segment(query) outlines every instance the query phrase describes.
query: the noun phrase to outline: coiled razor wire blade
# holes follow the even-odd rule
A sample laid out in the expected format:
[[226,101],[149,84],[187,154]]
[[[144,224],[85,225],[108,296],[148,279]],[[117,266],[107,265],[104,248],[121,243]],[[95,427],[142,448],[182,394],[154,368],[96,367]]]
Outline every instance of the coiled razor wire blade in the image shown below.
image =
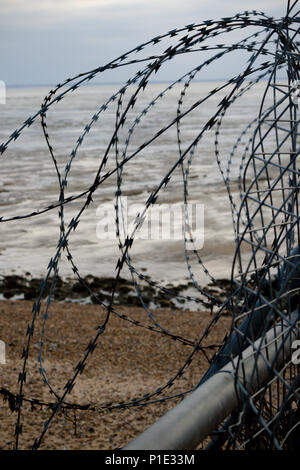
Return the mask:
[[[298,111],[299,81],[299,48],[298,37],[300,18],[296,2],[288,4],[286,16],[277,20],[257,11],[247,11],[228,18],[204,21],[173,30],[144,43],[103,66],[68,79],[49,92],[39,110],[25,121],[0,147],[3,158],[8,147],[39,119],[58,180],[59,192],[57,201],[39,210],[0,218],[2,223],[36,217],[57,209],[61,220],[57,248],[49,263],[46,275],[32,309],[32,320],[26,332],[26,345],[23,352],[23,367],[19,377],[19,393],[15,395],[2,390],[4,397],[14,401],[17,413],[15,436],[17,450],[22,430],[23,403],[32,402],[50,407],[50,414],[33,446],[39,448],[56,414],[63,409],[100,409],[97,405],[69,403],[68,397],[113,314],[140,327],[150,328],[154,332],[167,335],[193,348],[176,373],[157,389],[125,403],[101,405],[101,410],[122,409],[149,405],[184,396],[190,389],[180,394],[166,395],[167,391],[185,371],[199,350],[206,354],[202,343],[210,334],[226,308],[232,312],[231,328],[198,386],[226,364],[241,356],[243,350],[265,334],[267,330],[278,322],[289,321],[291,330],[299,332],[299,218],[298,210],[299,172],[297,157],[299,152]],[[149,279],[134,267],[130,254],[137,231],[141,226],[149,209],[155,204],[161,192],[170,182],[175,171],[181,168],[184,188],[184,203],[189,201],[189,175],[196,154],[201,154],[202,137],[210,130],[215,131],[215,154],[231,205],[236,247],[232,265],[231,295],[223,305],[199,285],[190,262],[190,253],[185,249],[188,273],[196,290],[195,301],[217,307],[217,311],[197,342],[192,343],[161,326],[144,301],[139,286],[140,279],[169,294],[168,289]],[[252,397],[241,377],[235,377],[240,399],[240,406],[213,436],[210,448],[290,448],[299,434],[299,368],[288,358],[281,367],[269,363],[270,377]],[[85,350],[62,394],[58,394],[54,385],[48,379],[43,360],[43,341],[61,259],[64,253],[78,279],[98,304],[106,307],[106,317]],[[109,303],[102,302],[80,274],[69,243],[72,231],[76,230],[83,214],[92,204],[94,194],[99,193],[103,184],[113,176],[117,177],[115,196],[116,229],[120,251],[115,278]],[[107,71],[136,64],[143,66],[118,91],[99,107],[78,138],[63,172],[59,168],[47,123],[47,114],[70,93]],[[123,172],[129,162],[141,155],[145,149],[172,127],[176,128],[178,152],[173,164],[147,199],[143,210],[137,215],[132,233],[127,234],[122,211],[122,192]],[[74,162],[91,129],[116,102],[115,123],[108,146],[103,154],[92,184],[78,194],[66,195],[67,182]],[[235,51],[249,52],[248,62],[244,70],[224,83],[213,88],[205,98],[199,98],[189,109],[183,110],[183,102],[189,86],[206,67]],[[223,122],[234,102],[265,79],[265,92],[257,105],[258,113],[233,144],[232,153],[224,159],[219,141]],[[129,113],[136,109],[140,93],[145,89],[153,76],[177,57],[187,54],[207,54],[208,50],[212,55],[163,89],[133,120]],[[42,315],[43,324],[39,355],[40,373],[54,400],[49,404],[26,396],[26,374],[36,318],[41,314],[41,301],[49,284],[51,289]],[[182,86],[176,116],[156,133],[132,151],[130,143],[151,109],[178,84]],[[114,301],[120,275],[126,265],[130,271],[139,298],[153,326],[148,327],[117,311]],[[181,125],[195,108],[205,107],[209,98],[225,95],[194,139],[186,145],[181,139]],[[239,198],[232,189],[231,168],[235,160],[239,160],[240,170],[238,180]],[[65,218],[65,206],[76,200],[83,205],[69,223]],[[195,246],[193,251],[199,266],[212,281],[218,282],[208,270]],[[240,41],[228,44],[226,37],[237,30],[245,30],[245,37]],[[185,213],[185,243],[194,243],[190,230],[190,221]],[[148,53],[162,44],[163,52]],[[284,72],[287,80],[278,79]]]

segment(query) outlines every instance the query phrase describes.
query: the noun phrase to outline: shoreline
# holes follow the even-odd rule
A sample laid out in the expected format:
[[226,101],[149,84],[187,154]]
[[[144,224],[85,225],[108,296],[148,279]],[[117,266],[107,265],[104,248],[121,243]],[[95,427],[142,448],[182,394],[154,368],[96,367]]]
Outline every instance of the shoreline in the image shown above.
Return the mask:
[[[147,308],[197,309],[200,307],[209,309],[211,305],[209,298],[200,294],[190,280],[179,284],[169,283],[161,289],[157,283],[152,282],[149,276],[143,274],[143,279],[138,280],[135,286],[134,281],[119,277],[114,297],[113,305],[142,307],[143,303]],[[59,276],[56,277],[55,287],[52,291],[51,300],[61,302],[71,302],[83,304],[99,304],[99,300],[105,304],[109,304],[115,279],[111,277],[98,277],[90,274],[83,277],[83,283],[76,278],[69,278],[64,279]],[[13,274],[0,277],[0,300],[35,300],[39,294],[40,288],[43,282],[43,277],[34,277],[28,272],[24,275]],[[203,292],[215,299],[215,304],[222,304],[229,294],[230,288],[230,281],[226,279],[218,279],[219,285],[211,283],[203,288]],[[51,289],[51,279],[45,288],[43,298],[47,297]]]

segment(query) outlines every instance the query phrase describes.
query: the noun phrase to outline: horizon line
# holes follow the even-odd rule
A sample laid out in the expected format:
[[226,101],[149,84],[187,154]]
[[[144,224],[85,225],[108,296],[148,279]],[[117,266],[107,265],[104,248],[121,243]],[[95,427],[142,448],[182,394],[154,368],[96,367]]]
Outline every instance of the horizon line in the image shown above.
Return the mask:
[[[6,88],[24,88],[29,87],[27,88],[40,87],[56,87],[59,83],[35,83],[13,84],[8,84],[4,81]],[[111,85],[124,85],[124,81],[115,81],[117,82],[110,81],[105,82],[90,83],[83,83],[82,86],[97,86],[106,85],[104,86]],[[194,81],[192,83],[219,82],[225,82],[231,78],[227,78],[224,77],[220,78],[212,78],[192,80]],[[161,84],[172,83],[174,80],[169,80],[155,80],[147,82],[150,84]],[[245,79],[245,81],[249,81],[249,79]],[[279,79],[284,79],[283,77]],[[266,81],[266,79],[262,81]]]

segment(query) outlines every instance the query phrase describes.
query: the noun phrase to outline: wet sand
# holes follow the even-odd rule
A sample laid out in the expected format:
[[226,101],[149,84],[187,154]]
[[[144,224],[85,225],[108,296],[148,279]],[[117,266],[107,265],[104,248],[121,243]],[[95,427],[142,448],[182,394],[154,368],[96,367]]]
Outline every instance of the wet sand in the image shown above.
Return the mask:
[[[186,342],[175,340],[170,336],[149,330],[149,326],[154,327],[144,310],[135,306],[119,306],[117,310],[125,319],[112,314],[96,349],[90,357],[82,374],[77,377],[75,386],[66,399],[68,403],[92,406],[93,410],[64,410],[54,417],[39,449],[100,449],[107,450],[121,448],[176,404],[181,398],[161,401],[161,399],[186,392],[196,385],[208,366],[208,360],[200,350],[196,352],[191,363],[180,377],[172,381],[193,350],[193,342],[197,341],[212,318],[210,311],[192,311],[167,308],[157,308],[154,313],[155,321],[174,335],[184,338]],[[93,304],[85,305],[55,301],[51,306],[43,340],[43,367],[46,372],[47,379],[55,393],[61,394],[66,383],[73,375],[78,361],[82,359],[86,347],[95,334],[97,326],[103,322],[106,314],[103,308]],[[26,339],[26,329],[32,318],[32,300],[2,300],[0,304],[0,339],[6,343],[6,364],[1,364],[0,388],[18,394],[18,377],[23,365],[22,352]],[[42,322],[42,313],[37,319],[31,343],[24,394],[25,399],[35,399],[49,404],[53,403],[54,399],[40,373],[38,360]],[[33,405],[25,401],[22,409],[21,422],[20,449],[30,449],[43,430],[44,424],[52,413],[48,406]],[[14,445],[14,436],[17,413],[13,410],[13,400],[2,401],[3,395],[0,399],[0,449],[12,449]],[[224,316],[214,326],[211,332],[202,344],[206,346],[221,344],[231,322],[230,316]],[[149,393],[155,395],[149,400],[140,403],[157,402],[143,407],[138,406],[128,407],[119,404],[143,397]],[[167,385],[171,379],[170,385],[158,395],[154,393],[159,388]],[[215,350],[207,348],[206,353],[210,358]]]

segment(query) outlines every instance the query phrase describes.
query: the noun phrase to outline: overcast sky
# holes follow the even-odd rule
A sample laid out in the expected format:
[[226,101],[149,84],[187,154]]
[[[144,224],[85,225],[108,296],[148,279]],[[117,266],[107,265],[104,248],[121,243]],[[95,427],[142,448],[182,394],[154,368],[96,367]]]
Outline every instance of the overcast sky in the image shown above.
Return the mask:
[[[207,19],[216,19],[223,16],[229,16],[245,10],[259,9],[272,16],[279,17],[284,15],[286,8],[286,0],[155,0],[0,0],[0,80],[4,80],[6,85],[37,84],[55,84],[69,77],[104,64],[143,42],[172,29]],[[113,76],[108,76],[109,81],[122,81],[122,71],[116,70]],[[172,79],[166,75],[165,79]]]

